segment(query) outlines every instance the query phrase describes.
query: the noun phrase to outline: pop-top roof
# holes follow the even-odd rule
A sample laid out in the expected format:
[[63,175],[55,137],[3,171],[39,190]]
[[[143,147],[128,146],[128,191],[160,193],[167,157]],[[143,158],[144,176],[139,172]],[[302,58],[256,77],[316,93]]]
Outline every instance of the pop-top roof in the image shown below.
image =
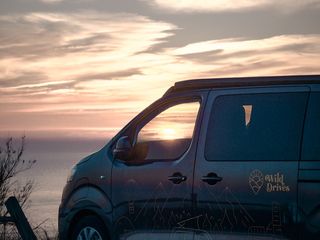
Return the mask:
[[176,82],[173,87],[172,87],[164,94],[166,95],[173,92],[189,90],[197,89],[214,88],[236,87],[257,86],[281,85],[304,84],[320,84],[320,75],[300,75],[298,76],[274,76],[252,77],[246,77],[224,78],[195,79],[189,80]]

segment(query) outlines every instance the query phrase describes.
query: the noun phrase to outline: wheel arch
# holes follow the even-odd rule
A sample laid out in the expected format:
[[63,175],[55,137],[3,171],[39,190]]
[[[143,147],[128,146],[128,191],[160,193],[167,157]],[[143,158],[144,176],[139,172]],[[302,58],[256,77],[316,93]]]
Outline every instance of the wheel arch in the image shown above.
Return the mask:
[[71,239],[72,234],[77,223],[81,219],[88,216],[94,216],[100,219],[106,229],[107,235],[108,235],[108,239],[111,239],[111,232],[110,225],[111,227],[109,220],[104,216],[102,214],[99,210],[90,208],[84,208],[86,209],[81,209],[75,213],[71,219],[70,218],[70,222],[67,233],[67,239]]
[[110,199],[102,190],[95,186],[89,185],[84,185],[79,187],[72,192],[69,197],[64,203],[59,214],[59,223],[59,230],[61,227],[61,235],[62,239],[69,239],[77,221],[82,218],[86,216],[95,216],[99,218],[103,223],[107,231],[110,239],[112,230],[111,228],[112,224],[112,210],[113,208]]

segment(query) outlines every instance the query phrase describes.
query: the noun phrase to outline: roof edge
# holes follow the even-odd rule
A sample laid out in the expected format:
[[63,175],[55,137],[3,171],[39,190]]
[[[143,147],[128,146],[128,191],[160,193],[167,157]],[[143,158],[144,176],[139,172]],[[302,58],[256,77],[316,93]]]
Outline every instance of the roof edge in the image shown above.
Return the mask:
[[172,92],[181,91],[191,89],[215,88],[230,87],[255,86],[277,85],[294,84],[309,84],[320,83],[320,75],[286,75],[282,76],[268,76],[246,77],[239,77],[217,78],[191,79],[177,82],[171,87],[168,90],[164,95],[167,95]]

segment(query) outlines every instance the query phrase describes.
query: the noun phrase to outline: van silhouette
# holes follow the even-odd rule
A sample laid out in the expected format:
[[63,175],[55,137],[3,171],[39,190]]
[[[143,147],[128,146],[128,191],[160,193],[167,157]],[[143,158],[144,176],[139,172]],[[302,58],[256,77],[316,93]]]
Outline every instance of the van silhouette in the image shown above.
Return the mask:
[[99,151],[83,159],[73,168],[63,192],[59,213],[59,233],[61,239],[133,239],[161,239],[165,240],[186,239],[194,240],[227,239],[320,239],[320,76],[278,76],[272,77],[201,79],[178,82],[159,99],[139,114],[130,122],[108,143]]

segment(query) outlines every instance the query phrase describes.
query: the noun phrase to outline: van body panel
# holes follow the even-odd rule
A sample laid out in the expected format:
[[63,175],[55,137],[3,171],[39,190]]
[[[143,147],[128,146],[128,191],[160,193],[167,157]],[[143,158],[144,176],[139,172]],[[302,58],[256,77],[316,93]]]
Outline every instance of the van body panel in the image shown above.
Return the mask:
[[[209,118],[211,114],[212,108],[219,97],[224,96],[255,96],[273,94],[279,95],[290,93],[297,93],[301,98],[301,107],[300,112],[302,115],[299,125],[302,130],[305,109],[310,89],[308,86],[294,86],[290,87],[283,86],[279,87],[265,87],[234,89],[213,89],[209,96],[204,120],[202,124],[198,147],[194,181],[194,192],[197,196],[197,215],[199,218],[199,231],[196,239],[205,239],[209,236],[215,239],[234,237],[236,236],[241,239],[261,238],[262,239],[285,238],[295,239],[297,236],[296,220],[297,198],[297,184],[299,151],[296,152],[296,159],[289,159],[276,161],[247,159],[249,160],[234,159],[226,160],[212,160],[208,161],[205,156],[206,139],[208,134]],[[210,173],[213,173],[223,179],[213,185],[209,184],[202,179]],[[300,137],[297,141],[296,147],[300,145]],[[238,142],[233,148],[244,143]],[[251,121],[247,127],[249,132]],[[251,145],[245,145],[247,149]],[[227,110],[225,114],[230,114]]]
[[[201,122],[207,95],[206,91],[200,92],[192,92],[185,94],[173,94],[157,102],[158,106],[156,106],[147,111],[142,112],[142,116],[137,121],[132,123],[132,128],[134,133],[133,142],[138,141],[135,139],[138,130],[163,110],[172,105],[183,103],[192,99],[199,99],[201,103],[197,118],[191,143],[189,147],[185,153],[177,159],[168,161],[160,159],[156,161],[134,164],[127,163],[119,160],[114,160],[112,172],[112,201],[114,205],[113,215],[114,221],[115,235],[120,239],[138,239],[143,238],[172,239],[193,239],[192,223],[185,220],[192,218],[192,197],[193,169],[196,152],[197,141],[199,132],[199,126],[198,122]],[[176,185],[167,179],[177,173],[181,174],[186,177],[185,181]],[[132,134],[131,130],[128,135]]]
[[306,237],[309,239],[320,239],[320,85],[313,85],[309,101],[308,109],[307,111],[304,132],[301,157],[298,183],[299,187],[298,201],[299,205],[299,220],[301,221],[300,234],[300,238]]

